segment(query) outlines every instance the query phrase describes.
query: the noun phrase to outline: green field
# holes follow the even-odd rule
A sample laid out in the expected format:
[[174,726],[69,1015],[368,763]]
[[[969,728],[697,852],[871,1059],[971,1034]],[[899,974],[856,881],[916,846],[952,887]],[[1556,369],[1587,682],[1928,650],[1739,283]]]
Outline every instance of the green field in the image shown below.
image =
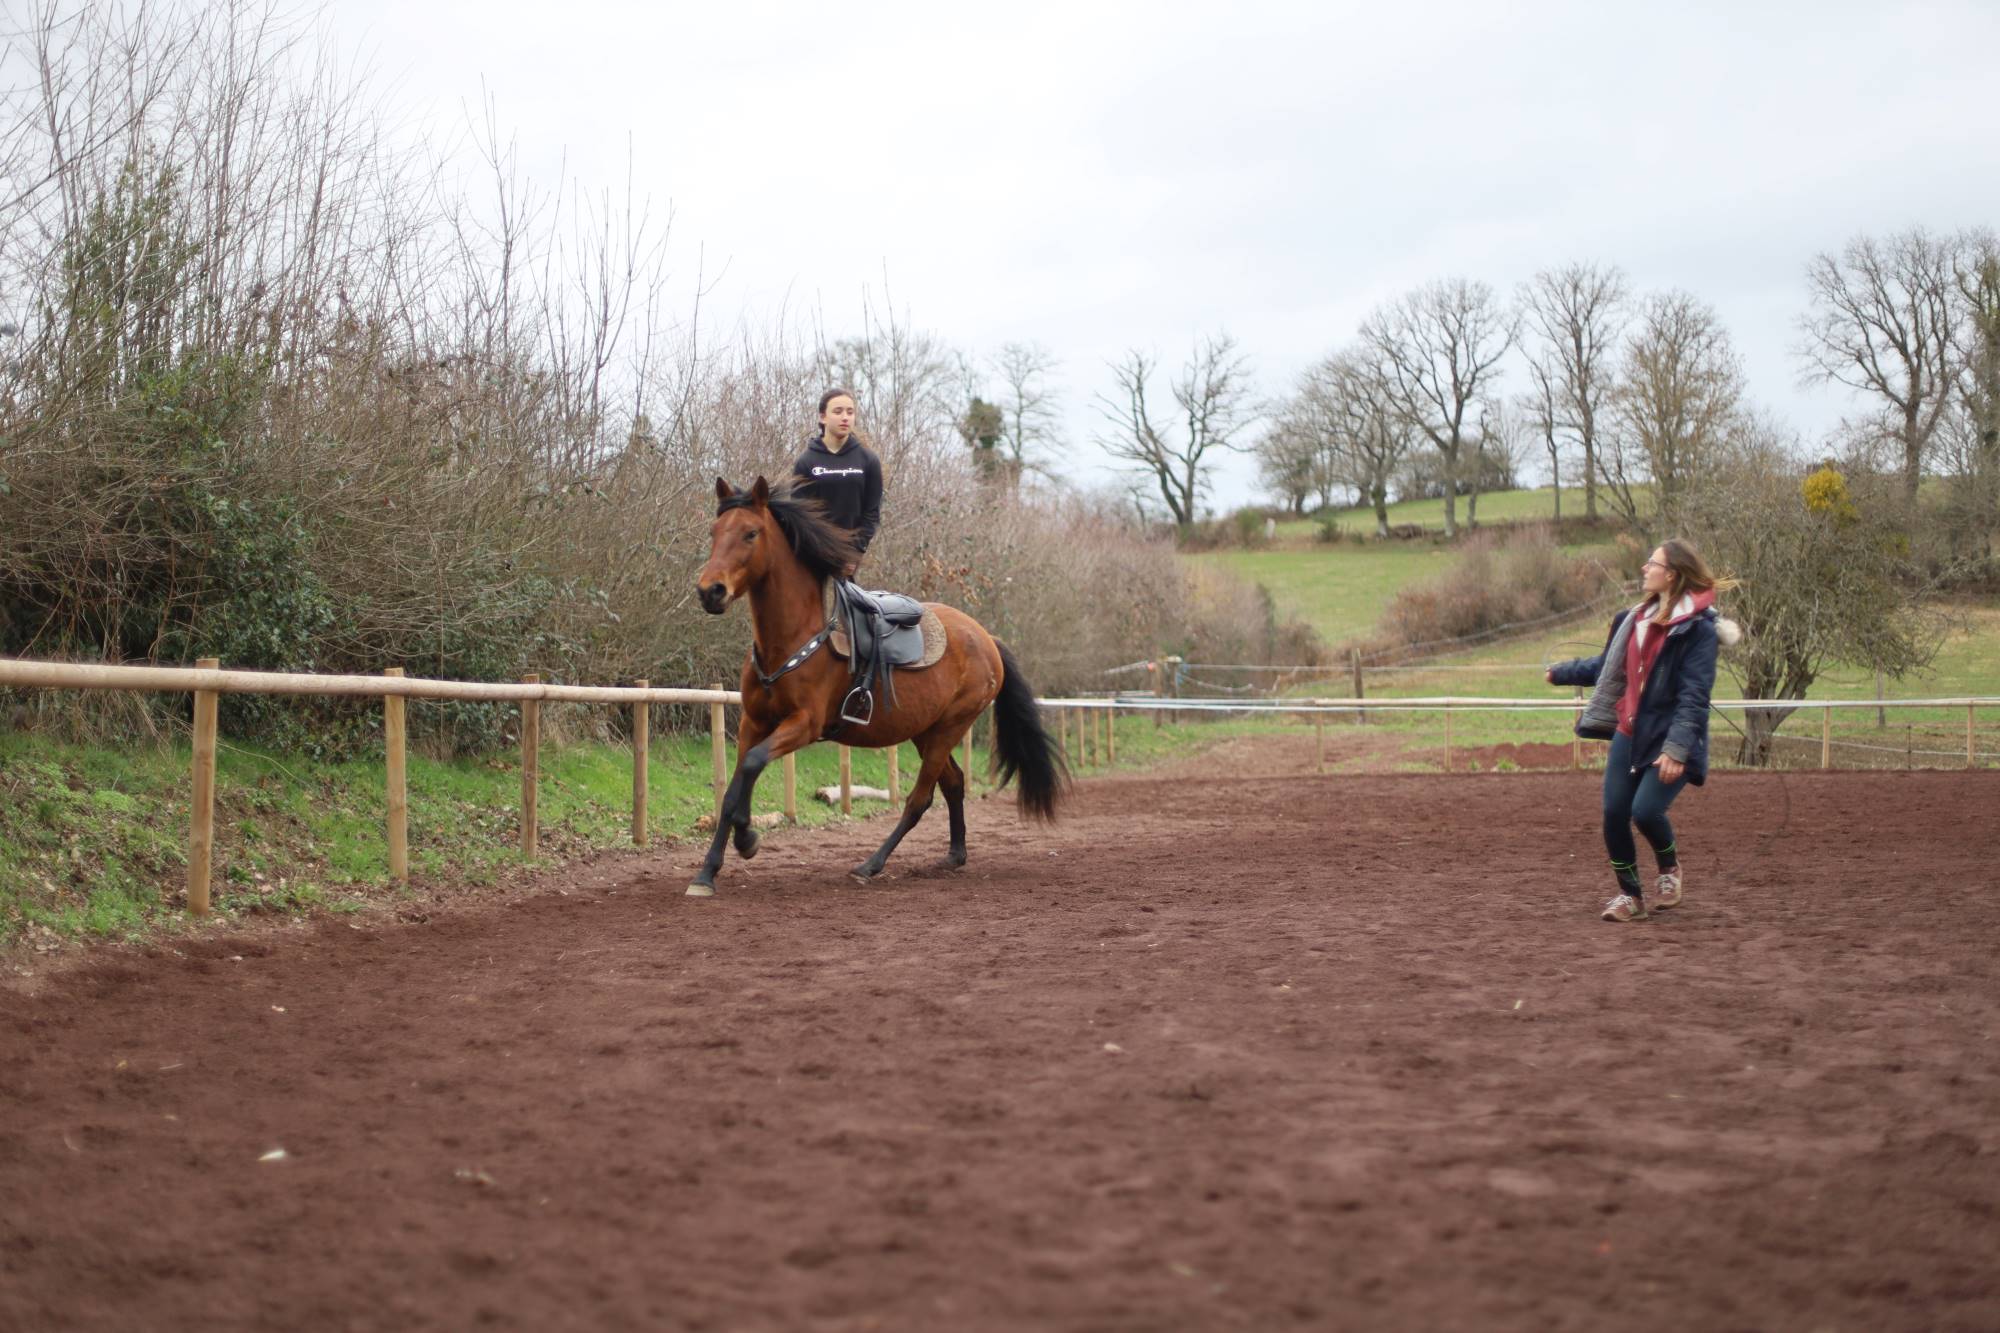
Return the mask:
[[1450,568],[1457,555],[1448,547],[1420,541],[1221,551],[1186,558],[1212,563],[1244,579],[1263,585],[1271,594],[1280,616],[1302,618],[1330,646],[1370,634],[1393,595],[1402,587],[1440,574]]
[[[1397,590],[1449,570],[1456,557],[1452,548],[1423,541],[1321,543],[1306,538],[1311,522],[1282,527],[1280,543],[1264,549],[1219,551],[1186,557],[1215,564],[1269,589],[1280,614],[1301,617],[1331,646],[1367,638]],[[1599,651],[1606,617],[1592,616],[1529,637],[1452,655],[1421,670],[1387,669],[1368,671],[1365,687],[1371,697],[1472,696],[1535,699],[1553,694],[1541,676],[1546,663]],[[1838,710],[1831,719],[1836,763],[1963,763],[1965,710],[1890,710],[1879,720],[1874,710]],[[2000,695],[2000,606],[1974,604],[1953,608],[1959,622],[1931,668],[1885,686],[1887,699]],[[1526,742],[1569,742],[1568,719],[1561,714],[1463,712],[1453,717],[1453,742],[1461,747]],[[1408,735],[1415,767],[1436,766],[1426,755],[1442,755],[1442,714],[1380,714],[1374,724]],[[1787,762],[1818,762],[1821,718],[1815,712],[1794,714],[1783,724],[1779,754]],[[1873,699],[1876,693],[1872,673],[1838,667],[1813,684],[1811,699]],[[1548,490],[1496,493],[1489,516],[1534,517],[1552,507]],[[1330,671],[1327,679],[1288,686],[1290,695],[1349,695],[1347,671]],[[1974,713],[1975,752],[2000,749],[2000,715]],[[1719,759],[1733,752],[1733,712],[1712,719],[1713,745]],[[1201,673],[1205,683],[1234,685],[1265,678],[1210,671]],[[1397,521],[1424,521],[1442,502],[1404,509]],[[1742,697],[1726,670],[1717,678],[1717,699]]]
[[[1556,496],[1552,487],[1486,493],[1478,499],[1477,517],[1481,525],[1554,519]],[[1372,535],[1377,528],[1373,506],[1358,506],[1317,513],[1308,517],[1279,520],[1278,540],[1316,539],[1323,521],[1330,519],[1345,533]],[[1430,531],[1443,531],[1445,501],[1441,499],[1398,502],[1387,507],[1391,525],[1417,524]],[[1560,498],[1565,520],[1580,517],[1584,510],[1583,490],[1565,487]],[[1461,528],[1467,523],[1467,497],[1459,496],[1456,515]],[[1609,515],[1601,492],[1599,499],[1599,515]]]

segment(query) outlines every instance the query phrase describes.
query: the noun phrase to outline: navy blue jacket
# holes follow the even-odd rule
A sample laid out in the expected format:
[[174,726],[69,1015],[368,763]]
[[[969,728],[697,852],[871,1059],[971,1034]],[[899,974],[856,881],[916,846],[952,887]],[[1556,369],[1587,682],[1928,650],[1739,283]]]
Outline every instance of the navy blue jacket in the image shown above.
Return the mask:
[[[1711,606],[1672,626],[1640,697],[1632,739],[1632,767],[1636,773],[1664,754],[1685,764],[1690,785],[1702,785],[1707,775],[1709,752],[1708,718],[1719,647],[1717,611]],[[1613,665],[1622,694],[1624,640],[1619,631],[1631,612],[1627,610],[1613,618],[1605,649],[1594,657],[1569,660],[1551,669],[1554,685],[1597,686],[1615,646],[1621,659]],[[1579,718],[1575,733],[1587,739],[1610,739],[1616,732],[1616,697],[1610,698],[1608,711],[1596,697]]]

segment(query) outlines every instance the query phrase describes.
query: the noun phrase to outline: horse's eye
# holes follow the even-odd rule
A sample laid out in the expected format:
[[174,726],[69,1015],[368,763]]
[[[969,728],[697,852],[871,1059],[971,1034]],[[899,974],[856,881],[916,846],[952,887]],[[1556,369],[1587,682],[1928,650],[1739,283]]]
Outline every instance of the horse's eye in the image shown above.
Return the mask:
[[760,534],[754,530],[746,532],[745,537],[746,542],[754,543]]

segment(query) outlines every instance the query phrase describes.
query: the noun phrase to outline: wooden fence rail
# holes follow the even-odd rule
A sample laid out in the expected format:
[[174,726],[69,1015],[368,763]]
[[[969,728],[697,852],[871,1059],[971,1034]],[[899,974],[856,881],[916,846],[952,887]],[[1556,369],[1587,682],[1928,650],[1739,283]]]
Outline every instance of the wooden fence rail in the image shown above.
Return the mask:
[[[741,704],[740,693],[715,684],[708,689],[660,688],[642,680],[629,687],[560,685],[530,675],[518,683],[482,683],[411,677],[392,667],[381,676],[284,673],[223,669],[215,659],[201,659],[194,668],[69,664],[0,658],[0,688],[102,689],[193,694],[194,724],[187,900],[191,914],[210,910],[218,698],[230,693],[328,697],[374,697],[383,699],[389,870],[393,880],[408,879],[406,700],[513,702],[521,705],[522,783],[520,846],[531,857],[538,848],[540,705],[545,702],[624,705],[633,708],[633,842],[646,846],[650,704],[708,705],[711,736],[712,776],[718,813],[728,778],[725,706]],[[1329,713],[1442,712],[1445,718],[1444,761],[1450,770],[1453,712],[1525,711],[1574,712],[1585,706],[1579,694],[1570,700],[1508,699],[1474,696],[1411,698],[1307,698],[1250,702],[1163,697],[1097,697],[1042,699],[1039,706],[1055,712],[1057,741],[1078,766],[1116,763],[1119,713],[1264,713],[1314,719],[1318,769],[1325,769],[1324,720]],[[1975,709],[2000,707],[2000,697],[1960,697],[1928,700],[1715,701],[1716,709],[1823,710],[1822,767],[1830,766],[1830,716],[1835,708],[1954,708],[1965,709],[1966,765],[1975,765]],[[796,821],[796,755],[784,757],[784,815]],[[840,808],[851,811],[851,770],[848,746],[840,748]],[[901,795],[897,758],[892,750],[887,759],[892,799]],[[972,735],[968,731],[961,765],[969,778],[972,771]]]

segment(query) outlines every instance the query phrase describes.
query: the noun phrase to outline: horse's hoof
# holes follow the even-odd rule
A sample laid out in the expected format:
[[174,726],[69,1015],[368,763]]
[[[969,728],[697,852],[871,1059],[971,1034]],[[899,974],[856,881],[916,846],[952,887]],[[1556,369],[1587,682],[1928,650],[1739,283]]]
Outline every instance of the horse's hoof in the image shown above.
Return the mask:
[[939,859],[936,865],[937,869],[945,871],[955,872],[963,869],[966,863],[966,858],[962,856],[953,857],[948,855]]
[[685,896],[705,898],[714,896],[715,890],[712,884],[692,883],[687,887]]
[[850,878],[864,885],[872,882],[878,872],[870,871],[867,866],[863,864],[854,868],[849,872]]
[[754,829],[746,829],[737,835],[735,846],[740,857],[745,860],[753,858],[759,849],[762,836]]

